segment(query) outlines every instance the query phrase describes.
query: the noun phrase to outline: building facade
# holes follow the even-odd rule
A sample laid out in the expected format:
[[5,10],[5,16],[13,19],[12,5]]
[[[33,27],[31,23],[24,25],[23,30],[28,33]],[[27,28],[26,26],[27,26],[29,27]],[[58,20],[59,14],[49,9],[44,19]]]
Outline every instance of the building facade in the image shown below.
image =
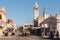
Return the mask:
[[56,29],[59,33],[60,35],[60,14],[57,14],[56,17],[57,21],[56,22]]
[[43,10],[43,16],[39,18],[38,15],[39,17],[39,7],[37,3],[35,3],[34,8],[34,27],[38,27],[45,28],[49,28],[49,31],[53,30],[54,31],[58,31],[60,36],[60,14],[56,14],[55,16],[50,15],[46,13],[44,7]]
[[0,35],[3,35],[3,30],[5,30],[7,25],[6,20],[6,9],[4,8],[0,8]]

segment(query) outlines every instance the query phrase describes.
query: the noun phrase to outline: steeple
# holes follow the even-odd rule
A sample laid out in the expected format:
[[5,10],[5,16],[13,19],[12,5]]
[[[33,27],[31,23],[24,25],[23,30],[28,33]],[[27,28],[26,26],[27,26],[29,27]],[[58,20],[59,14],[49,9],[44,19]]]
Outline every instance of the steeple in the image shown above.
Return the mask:
[[46,12],[45,11],[45,6],[43,4],[43,16],[44,16]]
[[36,7],[38,7],[37,1],[35,4]]
[[38,8],[39,6],[36,1],[34,7],[34,8]]

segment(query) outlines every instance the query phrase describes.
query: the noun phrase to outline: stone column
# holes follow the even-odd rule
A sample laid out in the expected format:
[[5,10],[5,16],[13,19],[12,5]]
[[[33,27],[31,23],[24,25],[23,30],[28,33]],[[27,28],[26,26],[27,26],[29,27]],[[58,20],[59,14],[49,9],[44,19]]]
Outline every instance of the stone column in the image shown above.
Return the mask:
[[57,19],[56,23],[57,25],[56,26],[57,30],[59,33],[60,36],[60,14],[57,14],[56,17],[56,21]]

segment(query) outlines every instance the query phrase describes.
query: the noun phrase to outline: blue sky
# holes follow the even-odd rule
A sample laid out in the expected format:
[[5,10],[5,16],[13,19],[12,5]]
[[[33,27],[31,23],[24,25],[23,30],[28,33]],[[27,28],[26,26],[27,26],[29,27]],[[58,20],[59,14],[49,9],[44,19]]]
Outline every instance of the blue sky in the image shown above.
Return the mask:
[[[6,11],[7,19],[11,19],[18,25],[23,25],[25,23],[33,23],[33,8],[35,1],[35,0],[0,0],[0,8],[4,8],[2,7],[6,8]],[[42,15],[43,10],[42,12],[43,8],[43,5],[45,5],[45,10],[47,14],[51,14],[54,15],[58,13],[59,15],[60,11],[60,0],[36,0],[38,4],[39,6],[39,17],[43,16]]]

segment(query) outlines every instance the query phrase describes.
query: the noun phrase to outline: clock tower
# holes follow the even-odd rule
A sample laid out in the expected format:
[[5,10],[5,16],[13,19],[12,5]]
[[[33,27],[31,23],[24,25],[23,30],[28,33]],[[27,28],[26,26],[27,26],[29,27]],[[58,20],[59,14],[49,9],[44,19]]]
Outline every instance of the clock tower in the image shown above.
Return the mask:
[[34,27],[38,27],[38,22],[39,10],[39,4],[38,6],[37,1],[34,6]]

